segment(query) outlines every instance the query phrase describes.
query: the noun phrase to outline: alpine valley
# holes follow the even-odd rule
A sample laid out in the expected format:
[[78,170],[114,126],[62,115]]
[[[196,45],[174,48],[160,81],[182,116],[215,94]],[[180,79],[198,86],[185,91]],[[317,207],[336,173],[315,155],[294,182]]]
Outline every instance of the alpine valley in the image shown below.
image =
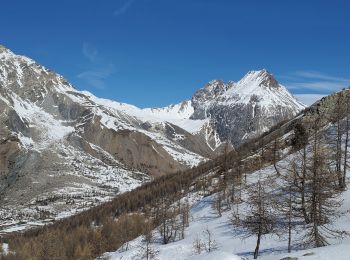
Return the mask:
[[245,142],[262,134],[278,123],[292,118],[305,108],[266,70],[248,72],[242,79],[236,82],[230,81],[226,83],[220,80],[213,80],[197,91],[190,100],[162,108],[151,108],[141,109],[135,106],[97,97],[87,91],[78,91],[61,76],[26,57],[15,54],[5,47],[0,46],[0,206],[0,232],[9,232],[47,223],[76,213],[109,200],[118,194],[134,189],[158,176],[186,170],[221,154],[226,148],[235,149]]

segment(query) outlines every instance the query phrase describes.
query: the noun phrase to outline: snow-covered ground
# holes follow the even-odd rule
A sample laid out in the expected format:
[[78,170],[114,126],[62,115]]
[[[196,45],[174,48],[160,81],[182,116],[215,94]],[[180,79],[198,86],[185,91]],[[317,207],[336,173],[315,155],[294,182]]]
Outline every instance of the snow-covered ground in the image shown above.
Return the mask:
[[[153,250],[158,252],[156,259],[173,260],[192,259],[228,259],[232,260],[241,259],[253,259],[253,254],[256,244],[256,236],[248,237],[245,231],[241,228],[232,224],[232,209],[224,210],[220,218],[212,206],[216,193],[210,196],[204,197],[197,193],[191,193],[188,198],[192,206],[190,213],[190,223],[188,228],[186,228],[185,238],[166,245],[161,244],[158,230],[153,231],[154,238],[151,246]],[[333,239],[329,239],[330,245],[322,248],[303,249],[296,244],[304,234],[305,227],[301,225],[294,229],[292,235],[292,242],[293,248],[292,253],[287,254],[287,245],[288,241],[287,232],[278,235],[266,235],[262,238],[259,254],[259,259],[268,260],[282,259],[286,257],[297,257],[297,259],[305,259],[310,260],[319,259],[350,260],[350,236],[341,240]],[[134,260],[139,259],[145,244],[143,237],[139,237],[129,243],[127,251],[119,250],[115,252],[104,254],[112,259]],[[199,238],[204,244],[207,238],[205,234],[206,229],[211,232],[216,245],[217,249],[209,253],[204,250],[199,254],[194,248],[194,242]],[[273,166],[269,166],[247,176],[247,185],[275,176],[275,171]],[[335,222],[335,227],[339,230],[350,231],[350,214],[345,214]],[[350,209],[350,189],[342,193],[343,203],[341,211],[345,211]],[[282,170],[295,155],[290,155],[278,164]],[[244,216],[247,210],[247,204],[244,202],[238,205],[241,216]],[[245,193],[242,200],[247,201]]]

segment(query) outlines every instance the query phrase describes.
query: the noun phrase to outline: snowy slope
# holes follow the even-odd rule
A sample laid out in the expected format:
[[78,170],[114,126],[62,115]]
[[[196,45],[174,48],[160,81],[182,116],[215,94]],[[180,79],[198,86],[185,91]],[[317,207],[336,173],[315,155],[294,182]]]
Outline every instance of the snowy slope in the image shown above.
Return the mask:
[[142,109],[135,106],[106,99],[99,98],[95,96],[89,92],[83,90],[82,94],[83,93],[96,103],[96,104],[107,107],[112,110],[116,112],[120,111],[124,113],[134,117],[144,122],[159,123],[169,122],[182,128],[190,133],[194,134],[198,133],[201,129],[208,121],[207,119],[201,120],[191,120],[190,117],[193,113],[194,109],[190,101],[185,101],[182,103],[162,108],[148,108]]
[[[218,217],[211,207],[212,203],[213,197],[207,197],[196,202],[191,210],[191,222],[189,227],[186,231],[185,239],[165,245],[155,242],[151,245],[155,250],[159,250],[158,259],[164,260],[207,259],[228,259],[232,260],[241,259],[253,259],[253,253],[256,243],[256,237],[245,238],[240,230],[236,230],[232,227],[230,219],[231,213],[228,211],[223,213],[223,217]],[[331,245],[323,248],[298,250],[294,250],[289,255],[287,252],[287,237],[278,238],[277,236],[272,236],[266,235],[262,241],[259,259],[266,260],[272,260],[281,259],[285,257],[298,257],[298,259],[317,259],[328,260],[332,259],[343,260],[348,260],[350,252],[350,239],[348,238],[340,241],[334,240]],[[218,249],[210,253],[205,252],[198,254],[194,252],[193,244],[197,237],[201,237],[205,241],[204,231],[208,228],[213,234],[213,239],[216,241]],[[111,259],[116,260],[122,259],[127,260],[134,260],[139,259],[139,250],[143,243],[142,236],[129,244],[130,251],[122,252],[118,252],[107,254]],[[342,219],[337,223],[345,229],[350,230],[349,218],[347,217]],[[346,197],[347,209],[350,205],[350,193],[347,191]]]
[[[220,218],[212,207],[216,194],[214,194],[208,197],[204,197],[197,193],[192,193],[187,197],[192,203],[192,207],[190,213],[190,225],[186,230],[185,239],[164,245],[160,244],[161,239],[156,229],[153,233],[154,237],[151,247],[158,252],[157,259],[162,260],[208,259],[226,259],[235,260],[240,259],[244,260],[253,259],[253,254],[256,244],[256,237],[246,237],[245,231],[233,225],[231,220],[232,210],[225,210]],[[350,252],[350,237],[340,240],[333,239],[329,240],[331,245],[321,248],[302,249],[295,247],[289,255],[287,252],[287,235],[286,232],[279,237],[275,235],[265,235],[262,240],[258,259],[269,260],[283,259],[285,257],[297,257],[297,259],[316,259],[329,260],[331,259],[348,260]],[[129,243],[129,250],[125,251],[121,249],[115,252],[104,254],[114,260],[122,259],[125,260],[133,260],[140,259],[140,253],[145,243],[142,236]],[[212,237],[215,242],[217,249],[209,253],[204,250],[199,254],[195,252],[193,244],[198,237],[204,242],[206,241],[205,231],[208,229],[212,232]],[[273,166],[269,166],[253,173],[247,177],[248,185],[272,176],[277,176]],[[348,214],[339,219],[336,223],[337,227],[343,230],[350,231],[349,216]],[[350,191],[346,190],[343,195],[344,200],[343,207],[340,211],[345,211],[350,209]],[[302,226],[292,233],[293,243],[304,234]],[[277,164],[281,169],[288,164],[291,159],[294,155],[291,155]],[[239,205],[240,215],[244,216],[247,206],[246,202]]]

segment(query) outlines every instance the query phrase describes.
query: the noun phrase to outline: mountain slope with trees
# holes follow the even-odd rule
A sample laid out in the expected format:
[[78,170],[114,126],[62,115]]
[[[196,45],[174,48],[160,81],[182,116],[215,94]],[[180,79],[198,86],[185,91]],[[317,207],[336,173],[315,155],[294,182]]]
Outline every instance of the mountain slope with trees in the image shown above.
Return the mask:
[[[91,259],[104,253],[119,250],[114,256],[134,257],[136,253],[143,256],[138,258],[151,259],[156,256],[169,259],[168,251],[170,247],[179,252],[184,249],[183,258],[191,257],[204,258],[222,254],[226,257],[264,257],[268,259],[276,259],[275,253],[282,256],[303,248],[323,247],[347,236],[346,217],[349,203],[346,188],[347,183],[348,157],[349,109],[350,91],[346,90],[326,97],[300,113],[294,118],[276,125],[265,134],[242,145],[234,151],[225,150],[222,156],[204,163],[193,169],[157,178],[153,181],[131,191],[118,196],[109,202],[43,228],[27,231],[23,235],[13,234],[6,236],[6,241],[9,245],[9,250],[24,258],[32,257],[43,260],[46,255],[63,259]],[[225,236],[210,229],[212,222],[223,224]],[[199,224],[202,230],[198,238],[188,234],[192,229],[191,223],[196,231]],[[327,251],[310,250],[316,254]],[[242,237],[246,238],[247,244],[241,242]],[[192,215],[205,221],[193,219]],[[4,258],[14,257],[11,253]],[[232,240],[232,248],[228,243]],[[207,222],[208,228],[203,227]],[[228,237],[232,238],[224,243]]]

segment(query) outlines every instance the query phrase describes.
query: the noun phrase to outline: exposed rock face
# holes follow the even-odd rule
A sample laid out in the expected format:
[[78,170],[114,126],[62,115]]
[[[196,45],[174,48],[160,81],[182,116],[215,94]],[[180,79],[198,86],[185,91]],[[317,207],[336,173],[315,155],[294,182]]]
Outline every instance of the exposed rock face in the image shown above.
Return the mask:
[[201,89],[200,89],[194,93],[192,100],[193,105],[194,103],[194,107],[200,107],[201,104],[210,101],[214,100],[225,93],[231,86],[232,88],[232,82],[231,85],[227,85],[221,80],[213,80],[207,84]]
[[193,119],[202,119],[209,118],[212,127],[217,133],[221,141],[229,140],[234,146],[238,146],[248,139],[259,135],[266,131],[272,126],[281,121],[292,117],[305,107],[296,101],[292,95],[282,86],[276,81],[272,75],[265,70],[249,72],[243,79],[236,83],[230,82],[226,85],[221,81],[212,81],[202,89],[196,92],[191,100],[194,107],[194,112],[191,117]]
[[7,137],[2,137],[0,140],[0,192],[4,190],[8,185],[14,182],[16,176],[12,176],[11,171],[20,166],[21,158],[21,151],[19,145],[18,139],[14,136],[9,136]]
[[101,128],[101,124],[97,118],[94,121],[84,125],[83,138],[89,142],[99,146],[105,151],[114,156],[118,160],[132,169],[137,169],[143,172],[148,172],[153,174],[151,175],[161,175],[161,174],[174,172],[178,170],[187,168],[172,158],[163,147],[141,132],[128,130],[124,130],[116,131],[112,129],[105,128]]

